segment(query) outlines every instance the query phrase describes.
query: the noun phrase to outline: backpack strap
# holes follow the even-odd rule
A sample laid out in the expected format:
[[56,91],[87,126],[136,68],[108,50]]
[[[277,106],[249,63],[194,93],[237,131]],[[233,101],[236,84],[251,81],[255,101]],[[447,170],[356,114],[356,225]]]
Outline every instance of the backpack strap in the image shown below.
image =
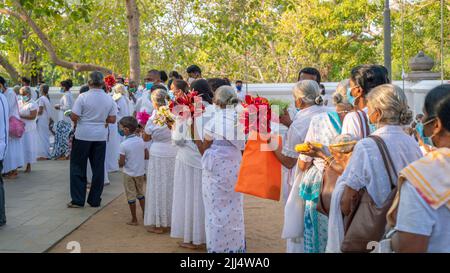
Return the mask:
[[374,135],[371,135],[368,137],[375,141],[376,145],[377,145],[381,155],[390,181],[391,187],[392,190],[393,189],[397,186],[394,184],[394,177],[396,181],[397,179],[397,173],[395,169],[395,164],[394,166],[393,161],[389,153],[386,145],[382,138],[378,136]]

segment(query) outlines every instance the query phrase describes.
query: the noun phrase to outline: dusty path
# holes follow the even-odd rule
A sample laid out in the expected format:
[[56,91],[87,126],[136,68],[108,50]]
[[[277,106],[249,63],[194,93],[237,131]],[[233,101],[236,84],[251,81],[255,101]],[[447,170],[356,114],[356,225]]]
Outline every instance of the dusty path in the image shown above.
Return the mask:
[[[186,252],[193,252],[193,251],[180,248],[177,245],[178,239],[171,238],[168,234],[160,235],[148,233],[144,228],[141,221],[140,226],[129,226],[125,224],[129,219],[129,210],[123,194],[91,218],[86,222],[49,250],[49,252],[60,253],[70,252],[66,248],[67,243],[71,241],[78,241],[81,246],[81,252],[89,253],[104,252],[142,252],[146,253],[165,252],[169,253]],[[285,243],[280,237],[282,228],[283,218],[283,209],[282,204],[277,202],[246,196],[244,209],[245,213],[246,236],[247,240],[247,251],[251,253],[272,252],[285,252]]]

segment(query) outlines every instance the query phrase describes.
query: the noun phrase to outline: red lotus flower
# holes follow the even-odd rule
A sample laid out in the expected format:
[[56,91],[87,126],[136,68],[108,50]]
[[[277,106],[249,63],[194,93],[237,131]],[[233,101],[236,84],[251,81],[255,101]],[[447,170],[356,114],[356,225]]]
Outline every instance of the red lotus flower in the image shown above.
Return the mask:
[[245,109],[242,114],[240,118],[240,122],[244,124],[244,133],[247,134],[251,131],[255,131],[259,133],[270,133],[271,131],[270,123],[271,117],[271,108],[269,102],[266,98],[260,97],[253,97],[247,94],[245,98],[245,103],[242,103],[242,105]]
[[181,116],[182,117],[187,118],[187,115],[183,114],[189,112],[190,117],[196,117],[200,115],[204,112],[205,108],[202,102],[201,98],[195,90],[186,94],[180,95],[182,96],[177,97],[173,103],[169,104],[169,107],[173,113],[177,116]]

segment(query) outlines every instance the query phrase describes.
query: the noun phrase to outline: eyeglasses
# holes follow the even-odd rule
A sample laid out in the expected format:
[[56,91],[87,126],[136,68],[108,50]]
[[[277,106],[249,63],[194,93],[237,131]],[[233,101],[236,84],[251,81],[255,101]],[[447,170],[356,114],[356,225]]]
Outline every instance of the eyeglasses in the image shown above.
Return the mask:
[[423,123],[423,126],[425,126],[433,122],[438,118],[435,117],[433,117],[427,121]]

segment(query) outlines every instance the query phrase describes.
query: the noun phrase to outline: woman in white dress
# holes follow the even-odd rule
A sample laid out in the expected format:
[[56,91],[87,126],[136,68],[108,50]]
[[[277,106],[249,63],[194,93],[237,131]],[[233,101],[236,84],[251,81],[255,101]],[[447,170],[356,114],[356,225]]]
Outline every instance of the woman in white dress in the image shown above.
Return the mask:
[[51,135],[50,126],[49,126],[52,121],[52,107],[50,102],[48,93],[49,91],[49,86],[44,84],[40,86],[40,96],[37,102],[39,107],[37,123],[38,142],[37,147],[37,154],[38,160],[46,160],[51,157],[50,150],[50,137]]
[[[321,253],[325,252],[327,239],[328,217],[322,214],[317,211],[317,204],[322,185],[324,168],[330,154],[329,150],[326,148],[318,154],[312,152],[302,153],[299,158],[299,166],[303,174],[299,187],[295,194],[299,195],[304,203],[303,221],[299,224],[303,225],[304,253]],[[325,112],[317,115],[312,118],[304,142],[319,143],[326,147],[330,145],[337,136],[341,134],[342,128],[342,122],[348,112],[352,110],[352,106],[345,97],[346,87],[348,83],[343,82],[338,86],[336,94],[332,97],[336,106],[336,111]]]
[[[170,228],[171,223],[172,207],[174,172],[177,150],[176,146],[172,144],[172,134],[171,129],[166,125],[161,126],[154,123],[155,114],[147,122],[143,138],[146,142],[151,140],[152,144],[149,152],[150,156],[148,163],[147,178],[146,199],[144,221],[144,225],[149,227],[148,231],[159,234],[167,232]],[[170,99],[167,92],[161,89],[158,89],[152,92],[151,97],[154,108],[158,109],[163,106],[167,105]]]
[[123,138],[119,133],[118,126],[118,121],[123,117],[130,115],[128,98],[127,100],[126,96],[127,92],[124,85],[120,84],[116,84],[112,89],[112,97],[118,107],[117,118],[117,123],[113,124],[109,124],[109,132],[106,150],[105,163],[107,172],[114,172],[119,171],[119,164],[118,166],[120,144]]
[[[319,87],[316,81],[310,80],[304,80],[297,83],[293,89],[293,94],[295,102],[296,108],[301,110],[296,115],[286,135],[286,139],[283,145],[274,150],[274,154],[283,165],[289,169],[289,180],[285,186],[284,190],[290,195],[291,191],[295,191],[292,194],[298,195],[298,183],[293,183],[298,180],[302,173],[298,166],[297,161],[300,154],[295,151],[295,145],[303,143],[312,118],[317,115],[326,111],[326,108],[320,105]],[[302,241],[303,235],[299,227],[302,223],[288,223],[292,217],[290,207],[292,202],[299,203],[294,201],[294,196],[290,196],[291,202],[286,203],[285,226],[282,237],[287,240],[287,252],[303,252],[303,246]]]
[[[378,147],[373,139],[366,138],[359,141],[355,146],[350,159],[343,173],[338,179],[332,197],[329,216],[327,252],[341,252],[341,246],[344,236],[343,215],[349,215],[355,196],[359,190],[365,188],[376,206],[380,207],[391,192],[390,180]],[[410,124],[412,117],[412,113],[409,109],[404,91],[397,86],[386,84],[374,88],[367,97],[369,121],[376,125],[377,129],[372,135],[380,137],[385,143],[393,163],[396,174],[409,164],[422,156],[418,143],[403,131],[402,125]],[[393,177],[393,183],[397,183],[397,177]]]
[[69,155],[70,155],[69,138],[72,127],[72,123],[70,117],[64,114],[67,110],[71,110],[74,100],[72,93],[69,91],[72,86],[72,80],[68,79],[61,82],[61,88],[60,92],[64,95],[60,98],[59,104],[55,105],[55,109],[58,110],[58,121],[56,125],[54,148],[53,146],[52,157],[53,159],[62,160],[68,159]]
[[239,101],[232,86],[222,86],[217,89],[214,96],[214,103],[218,108],[204,128],[204,138],[203,142],[197,135],[195,142],[202,156],[202,187],[205,210],[205,224],[207,247],[208,253],[239,253],[246,252],[245,232],[243,206],[243,194],[234,191],[237,180],[245,142],[244,132],[239,132],[239,126],[238,115],[235,108]]
[[[18,174],[17,169],[24,165],[23,139],[23,135],[21,138],[16,138],[10,135],[9,134],[7,149],[3,165],[3,174],[6,179],[11,179],[16,178]],[[7,99],[9,107],[9,120],[13,117],[20,120],[18,100],[16,92],[11,88],[7,88],[5,79],[0,76],[0,91],[4,94]]]
[[[193,140],[194,139],[191,133],[190,126],[192,119],[188,120],[178,116],[172,133],[172,137],[178,149],[175,166],[174,185],[171,232],[171,237],[178,238],[184,238],[183,242],[179,242],[180,247],[195,249],[199,248],[206,243],[205,224],[205,217],[202,190],[202,170],[201,155]],[[188,92],[188,83],[182,80],[174,80],[171,85],[172,90],[176,98]],[[200,122],[206,123],[210,118],[206,115],[202,115],[202,118],[195,118],[197,128],[202,128]],[[203,99],[203,104],[205,107],[205,112],[210,112],[212,107],[211,100],[207,101]],[[204,93],[210,93],[210,87],[206,84],[207,90],[196,90],[200,95]]]
[[22,87],[20,90],[21,99],[19,103],[19,111],[21,120],[25,123],[25,131],[23,136],[24,142],[24,164],[26,164],[25,172],[27,173],[31,172],[31,164],[35,163],[37,158],[37,131],[36,120],[38,112],[38,105],[31,98],[31,89],[28,87]]

